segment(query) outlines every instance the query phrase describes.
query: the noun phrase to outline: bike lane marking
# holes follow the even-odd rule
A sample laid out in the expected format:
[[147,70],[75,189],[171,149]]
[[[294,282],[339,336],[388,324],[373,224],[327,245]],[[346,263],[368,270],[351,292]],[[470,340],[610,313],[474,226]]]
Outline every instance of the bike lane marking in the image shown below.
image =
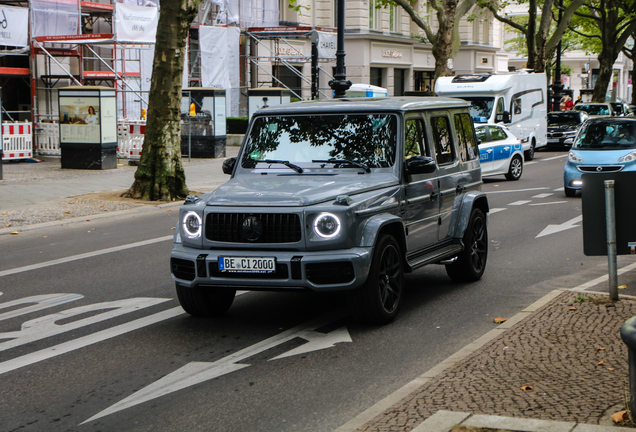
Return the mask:
[[109,248],[72,256],[44,262],[2,271],[0,271],[0,277],[6,276],[19,273],[74,261],[110,253],[153,244],[173,239],[174,235],[169,235],[161,237],[119,246]]

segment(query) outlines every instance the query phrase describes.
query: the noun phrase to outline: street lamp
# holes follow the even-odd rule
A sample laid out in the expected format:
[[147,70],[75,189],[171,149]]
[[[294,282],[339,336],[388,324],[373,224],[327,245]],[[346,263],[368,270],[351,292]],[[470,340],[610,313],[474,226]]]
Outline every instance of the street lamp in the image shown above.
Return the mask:
[[334,79],[329,82],[330,87],[335,92],[334,98],[343,98],[346,92],[352,85],[351,81],[346,80],[346,70],[344,62],[345,53],[344,50],[344,37],[345,15],[345,4],[344,0],[338,0],[337,7],[337,40],[336,63],[336,70],[334,75]]

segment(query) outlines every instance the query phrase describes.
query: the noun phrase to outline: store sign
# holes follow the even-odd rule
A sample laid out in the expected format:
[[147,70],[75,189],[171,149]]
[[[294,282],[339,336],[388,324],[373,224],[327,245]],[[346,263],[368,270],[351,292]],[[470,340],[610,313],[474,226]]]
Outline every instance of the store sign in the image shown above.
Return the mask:
[[4,6],[0,6],[0,45],[3,45],[17,47],[26,47],[28,44],[28,8],[24,8]]
[[402,58],[403,54],[401,51],[389,50],[383,50],[382,53],[382,57],[387,58]]
[[286,56],[301,57],[304,55],[300,51],[292,47],[286,46],[279,46],[277,49],[277,55],[280,56]]
[[318,57],[324,59],[335,59],[337,50],[337,33],[317,32],[318,36]]
[[158,20],[158,11],[157,7],[128,5],[123,3],[116,3],[115,20],[116,40],[121,41],[147,43],[155,43]]

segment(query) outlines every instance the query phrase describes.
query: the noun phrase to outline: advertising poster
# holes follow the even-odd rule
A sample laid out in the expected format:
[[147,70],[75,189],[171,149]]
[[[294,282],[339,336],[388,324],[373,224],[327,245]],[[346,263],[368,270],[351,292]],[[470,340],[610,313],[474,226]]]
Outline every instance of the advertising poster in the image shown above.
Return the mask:
[[28,15],[29,13],[28,8],[24,8],[4,6],[0,6],[0,25],[3,29],[0,29],[0,45],[19,47],[24,47],[28,46]]
[[101,117],[102,125],[101,129],[102,137],[102,143],[112,143],[117,142],[118,138],[117,115],[117,101],[115,97],[102,97]]
[[126,41],[144,43],[155,43],[158,20],[158,7],[153,7],[135,6],[122,3],[116,3],[115,16],[115,23],[116,37],[118,41]]
[[74,97],[60,97],[60,140],[64,143],[100,143],[99,97],[82,97],[76,96]]

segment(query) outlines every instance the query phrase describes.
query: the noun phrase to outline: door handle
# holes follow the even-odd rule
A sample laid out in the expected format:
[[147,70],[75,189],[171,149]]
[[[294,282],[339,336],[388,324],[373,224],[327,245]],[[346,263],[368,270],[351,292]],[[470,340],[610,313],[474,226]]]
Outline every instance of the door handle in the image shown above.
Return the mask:
[[487,153],[492,153],[493,151],[493,149],[487,149],[487,151],[486,149]]
[[461,185],[458,185],[456,188],[457,195],[458,194],[460,194],[466,189],[465,186]]
[[506,151],[510,149],[509,148],[511,147],[508,146],[504,147],[504,151],[505,149]]
[[430,200],[433,201],[437,198],[439,194],[436,192],[431,192],[430,196]]

